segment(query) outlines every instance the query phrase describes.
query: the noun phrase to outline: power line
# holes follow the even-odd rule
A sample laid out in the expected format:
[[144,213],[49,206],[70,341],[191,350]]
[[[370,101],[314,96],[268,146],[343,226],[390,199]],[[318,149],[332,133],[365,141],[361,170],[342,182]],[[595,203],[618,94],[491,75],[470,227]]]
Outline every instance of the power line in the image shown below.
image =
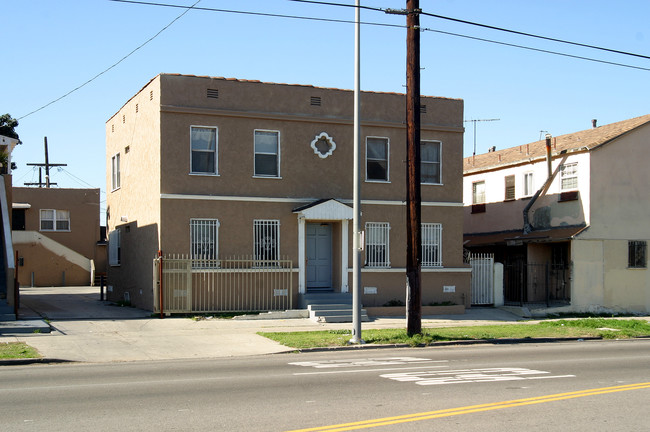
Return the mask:
[[65,94],[54,100],[29,113],[18,118],[19,121],[65,98],[71,94],[84,87],[115,67],[153,40],[188,12],[197,4],[202,0],[198,0],[191,6],[185,8],[187,9],[164,27],[153,36],[109,67],[75,88]]

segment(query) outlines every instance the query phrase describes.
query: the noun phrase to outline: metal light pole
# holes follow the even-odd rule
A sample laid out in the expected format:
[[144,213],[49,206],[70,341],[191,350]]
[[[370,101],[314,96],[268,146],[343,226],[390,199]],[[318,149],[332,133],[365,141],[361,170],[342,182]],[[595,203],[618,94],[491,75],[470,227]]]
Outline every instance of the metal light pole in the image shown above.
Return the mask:
[[359,155],[360,141],[360,0],[356,0],[355,17],[355,63],[354,72],[355,76],[354,81],[354,131],[353,150],[354,154],[353,161],[353,264],[353,324],[352,337],[349,343],[354,344],[364,343],[361,337],[361,297],[360,293],[361,277],[361,271],[360,266],[362,245],[361,242],[361,203],[360,199],[361,191],[360,178],[360,159]]

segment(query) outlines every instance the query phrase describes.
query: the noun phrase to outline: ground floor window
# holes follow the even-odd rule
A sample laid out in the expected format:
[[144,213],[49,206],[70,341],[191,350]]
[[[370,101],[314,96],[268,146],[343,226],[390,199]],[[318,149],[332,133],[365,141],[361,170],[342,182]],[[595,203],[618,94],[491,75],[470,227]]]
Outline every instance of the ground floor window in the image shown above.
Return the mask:
[[645,241],[628,241],[628,268],[647,268],[647,260],[646,256],[647,242]]
[[114,266],[119,266],[121,262],[121,249],[120,230],[116,229],[109,233],[109,242],[108,246],[109,252],[109,265]]
[[279,220],[254,220],[254,259],[257,261],[277,261],[279,258],[279,241],[280,235],[279,230],[280,224]]
[[218,230],[220,225],[218,219],[190,219],[190,252],[191,258],[195,267],[211,266],[206,260],[218,260]]
[[423,267],[442,267],[442,258],[441,254],[442,244],[441,238],[442,232],[442,225],[439,223],[423,223],[421,226],[421,231],[422,253],[421,263]]
[[370,267],[376,267],[385,268],[390,267],[389,252],[389,235],[390,227],[389,223],[377,222],[367,222],[365,228],[365,257],[366,259],[365,266]]

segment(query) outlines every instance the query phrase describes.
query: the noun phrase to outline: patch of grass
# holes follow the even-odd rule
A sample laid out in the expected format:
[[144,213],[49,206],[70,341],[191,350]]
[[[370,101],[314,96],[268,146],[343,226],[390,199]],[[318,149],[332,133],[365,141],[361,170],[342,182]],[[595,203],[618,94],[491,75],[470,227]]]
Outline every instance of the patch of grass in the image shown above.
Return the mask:
[[[532,323],[423,329],[423,333],[409,338],[405,329],[376,329],[362,330],[362,339],[368,344],[404,344],[412,346],[428,345],[440,341],[481,340],[516,339],[551,338],[573,338],[596,337],[608,339],[642,337],[650,336],[650,323],[643,320],[623,319],[587,318],[572,320],[544,321],[536,324]],[[299,349],[344,346],[348,344],[352,334],[347,330],[333,330],[329,331],[297,332],[260,332],[259,334],[287,346]]]
[[36,349],[24,343],[20,342],[12,342],[8,343],[0,343],[0,359],[6,360],[7,359],[17,359],[36,358],[40,358],[41,356]]

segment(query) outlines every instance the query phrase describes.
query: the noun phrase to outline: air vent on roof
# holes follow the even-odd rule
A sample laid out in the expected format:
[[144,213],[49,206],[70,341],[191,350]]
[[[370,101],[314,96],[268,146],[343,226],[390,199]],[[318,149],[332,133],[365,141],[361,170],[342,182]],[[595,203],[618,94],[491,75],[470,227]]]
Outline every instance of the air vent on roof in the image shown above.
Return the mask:
[[313,106],[321,106],[321,97],[312,96],[310,99],[310,105]]
[[420,110],[421,114],[426,114],[427,112],[427,106],[425,105],[421,105]]
[[218,89],[207,89],[207,97],[210,98],[218,99],[219,97],[219,93]]

